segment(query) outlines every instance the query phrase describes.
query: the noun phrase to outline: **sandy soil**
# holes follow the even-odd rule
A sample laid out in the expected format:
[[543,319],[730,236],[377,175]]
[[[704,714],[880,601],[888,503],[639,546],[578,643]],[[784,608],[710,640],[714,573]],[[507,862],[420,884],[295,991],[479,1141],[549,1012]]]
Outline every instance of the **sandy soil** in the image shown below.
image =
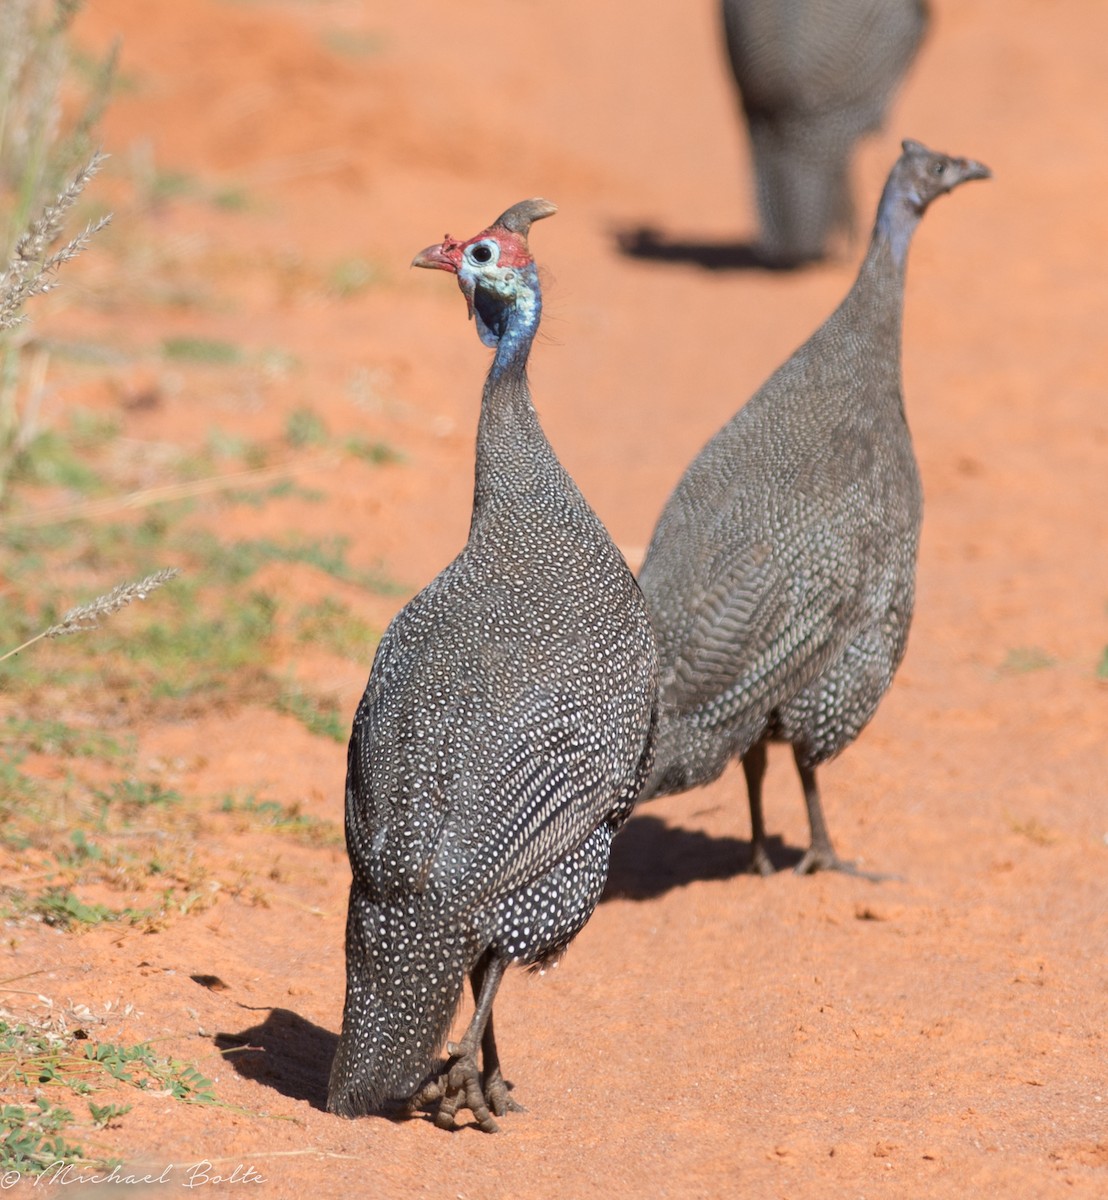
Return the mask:
[[[115,927],[65,934],[31,923],[7,930],[0,978],[38,969],[33,987],[62,1005],[120,1003],[96,1035],[154,1039],[213,1078],[224,1109],[144,1096],[108,1139],[133,1169],[199,1162],[269,1196],[624,1197],[1091,1197],[1108,1195],[1108,687],[1095,674],[1108,634],[1108,368],[1103,331],[1108,302],[1108,7],[1090,0],[937,0],[935,29],[883,135],[867,144],[856,166],[860,209],[869,214],[902,135],[987,161],[996,177],[936,204],[915,239],[908,279],[904,383],[927,495],[917,611],[908,657],[875,721],[852,750],[822,773],[828,817],[840,850],[904,881],[748,876],[748,825],[739,777],[648,807],[618,841],[608,896],[557,971],[507,979],[496,1008],[505,1066],[528,1113],[506,1119],[504,1135],[444,1134],[424,1121],[340,1120],[322,1110],[344,990],[345,853],[224,826],[200,831],[196,860],[265,882],[265,904],[229,890],[154,934]],[[404,4],[94,0],[77,26],[90,49],[121,33],[128,89],[111,103],[103,133],[118,168],[150,163],[264,198],[243,213],[170,203],[150,213],[127,271],[90,251],[81,269],[116,302],[66,319],[141,348],[181,332],[288,350],[301,368],[244,396],[201,373],[174,379],[156,359],[106,368],[81,400],[118,413],[130,438],[189,443],[210,426],[261,437],[309,401],[334,429],[389,443],[405,460],[382,470],[302,461],[296,478],[327,495],[321,505],[234,510],[244,536],[290,527],[351,537],[354,557],[417,589],[454,555],[467,530],[476,412],[486,359],[450,280],[406,269],[412,254],[448,231],[467,237],[520,197],[544,194],[562,207],[531,239],[546,272],[546,333],[533,358],[533,390],[551,442],[635,565],[666,495],[693,452],[840,299],[861,253],[793,277],[728,267],[752,232],[749,173],[718,45],[714,6],[411,0]],[[247,787],[338,822],[344,750],[248,703],[141,726],[140,753],[187,795]],[[789,763],[772,759],[766,812],[781,867],[797,861],[807,828]],[[295,668],[356,706],[373,651],[367,645]],[[320,270],[353,254],[380,265],[382,282],[340,303],[317,284]],[[217,303],[176,311],[149,299],[153,277],[201,290]],[[333,584],[298,570],[274,573],[270,584],[318,596]],[[405,599],[350,597],[379,628]],[[1040,670],[1013,669],[1028,647],[1051,660]],[[655,255],[624,252],[645,227]]]

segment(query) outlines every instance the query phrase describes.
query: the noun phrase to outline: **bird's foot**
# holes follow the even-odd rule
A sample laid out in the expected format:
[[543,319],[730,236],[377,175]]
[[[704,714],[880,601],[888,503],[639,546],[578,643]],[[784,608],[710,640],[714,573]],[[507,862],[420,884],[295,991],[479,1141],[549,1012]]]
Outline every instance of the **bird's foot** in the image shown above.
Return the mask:
[[747,869],[747,873],[760,875],[764,879],[776,874],[776,870],[765,848],[760,844],[752,844],[751,857]]
[[810,846],[794,870],[797,875],[813,874],[818,871],[833,871],[868,880],[872,882],[881,882],[900,879],[902,877],[892,874],[865,871],[854,862],[841,859],[830,846],[824,847]]
[[497,1116],[503,1116],[510,1112],[527,1112],[526,1108],[511,1097],[508,1083],[504,1080],[498,1067],[486,1073],[483,1079],[483,1091],[487,1102],[493,1113]]
[[433,1120],[438,1127],[448,1130],[459,1129],[456,1118],[459,1111],[472,1111],[478,1129],[490,1133],[500,1132],[493,1113],[500,1117],[510,1111],[521,1111],[521,1107],[508,1095],[507,1087],[498,1071],[483,1083],[474,1050],[448,1042],[447,1051],[451,1057],[442,1073],[425,1083],[408,1103],[409,1112],[413,1113],[434,1105]]

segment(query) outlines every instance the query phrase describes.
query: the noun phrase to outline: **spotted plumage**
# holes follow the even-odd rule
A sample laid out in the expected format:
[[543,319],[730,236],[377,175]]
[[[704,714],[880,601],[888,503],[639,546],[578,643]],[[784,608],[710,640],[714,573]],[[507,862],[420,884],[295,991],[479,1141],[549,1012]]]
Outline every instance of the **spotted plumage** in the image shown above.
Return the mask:
[[[340,1042],[331,1075],[328,1107],[345,1116],[376,1110],[393,1100],[436,1105],[438,1123],[451,1128],[458,1108],[471,1108],[484,1129],[513,1105],[500,1072],[491,1020],[492,997],[507,964],[539,965],[556,958],[586,923],[605,883],[612,837],[631,810],[651,763],[656,707],[656,654],[644,601],[620,554],[547,443],[532,405],[524,368],[541,313],[541,292],[526,238],[531,222],[554,211],[538,200],[517,204],[475,239],[448,239],[416,256],[416,265],[454,271],[483,341],[497,350],[484,388],[477,440],[474,505],[468,542],[456,559],[397,615],[381,641],[350,738],[346,799],[347,844],[353,875],[347,923],[347,994]],[[474,1019],[443,1073],[425,1081],[459,1002],[468,973],[478,1005]]]
[[791,743],[804,788],[813,839],[798,870],[843,869],[827,834],[815,779],[815,768],[850,744],[873,715],[904,653],[912,611],[922,503],[919,475],[903,407],[900,364],[904,275],[910,238],[929,202],[961,183],[990,174],[981,164],[936,153],[907,140],[883,192],[869,251],[844,302],[705,446],[682,477],[659,519],[639,577],[659,636],[662,700],[656,764],[642,798],[687,790],[717,778],[732,758],[741,757],[749,788],[754,868],[769,873],[760,798],[767,740]]
[[780,265],[795,265],[824,256],[834,232],[854,232],[849,176],[850,158],[857,140],[880,126],[896,87],[915,56],[925,33],[928,16],[925,0],[722,0],[725,41],[748,129],[753,160],[760,225],[760,249],[766,258]]

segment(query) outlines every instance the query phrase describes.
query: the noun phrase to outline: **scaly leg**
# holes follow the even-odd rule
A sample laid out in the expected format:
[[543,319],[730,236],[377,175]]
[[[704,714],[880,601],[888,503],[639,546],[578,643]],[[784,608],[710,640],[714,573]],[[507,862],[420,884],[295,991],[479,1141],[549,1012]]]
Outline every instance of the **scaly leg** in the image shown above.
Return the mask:
[[[511,1097],[508,1085],[502,1076],[493,1025],[493,1014],[490,1008],[482,1040],[482,1089],[487,1102],[495,1116],[503,1116],[509,1112],[526,1112],[525,1108]],[[475,1001],[481,992],[486,974],[486,963],[482,958],[471,972],[470,979]]]
[[437,1126],[450,1130],[458,1128],[455,1117],[459,1110],[470,1109],[479,1128],[486,1132],[499,1132],[499,1127],[492,1115],[482,1085],[481,1075],[477,1061],[477,1047],[482,1044],[491,1018],[493,1001],[505,970],[505,962],[487,952],[471,972],[471,979],[481,980],[474,1015],[459,1044],[448,1042],[446,1047],[450,1058],[442,1074],[426,1083],[408,1103],[409,1111],[415,1111],[435,1101],[439,1102],[434,1117]]
[[809,874],[820,870],[836,871],[877,882],[897,877],[884,874],[867,872],[859,868],[855,863],[840,859],[831,842],[824,817],[814,768],[802,762],[799,748],[794,745],[793,752],[803,789],[810,827],[810,846],[795,868],[797,874]]
[[748,871],[767,877],[776,872],[766,849],[766,838],[762,805],[762,789],[766,766],[767,753],[765,741],[759,741],[742,756],[742,763],[748,794],[751,823],[751,858]]

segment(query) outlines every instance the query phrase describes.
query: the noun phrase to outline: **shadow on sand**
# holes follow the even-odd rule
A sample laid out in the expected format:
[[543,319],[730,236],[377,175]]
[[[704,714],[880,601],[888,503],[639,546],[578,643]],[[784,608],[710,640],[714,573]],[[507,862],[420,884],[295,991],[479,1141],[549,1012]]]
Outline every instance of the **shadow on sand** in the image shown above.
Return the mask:
[[[633,816],[614,842],[608,882],[601,902],[612,899],[649,900],[696,881],[731,878],[748,870],[750,842],[727,836],[719,837],[669,824],[654,815]],[[261,1022],[237,1032],[219,1032],[213,1038],[225,1061],[240,1075],[297,1101],[306,1101],[318,1110],[325,1111],[330,1068],[338,1043],[338,1035],[285,1008],[272,1008]],[[783,845],[779,838],[770,838],[768,848],[777,868],[794,865],[801,859],[801,852]]]
[[745,242],[718,242],[673,238],[652,227],[641,226],[616,231],[614,236],[618,251],[626,257],[656,262],[693,265],[712,271],[756,270],[770,272],[787,272],[801,269],[806,263],[785,264],[768,259],[753,245]]
[[276,1008],[269,1011],[264,1021],[240,1032],[215,1034],[214,1041],[225,1060],[238,1074],[295,1100],[306,1101],[319,1110],[325,1110],[330,1067],[339,1041],[337,1035],[310,1022],[290,1010]]
[[[728,836],[715,836],[699,831],[671,825],[661,818],[649,815],[635,815],[614,840],[607,885],[601,902],[612,899],[648,900],[663,895],[668,891],[697,881],[726,879],[748,872],[751,858],[750,842]],[[784,845],[780,837],[767,838],[767,849],[776,869],[794,867],[803,857],[802,851]]]

